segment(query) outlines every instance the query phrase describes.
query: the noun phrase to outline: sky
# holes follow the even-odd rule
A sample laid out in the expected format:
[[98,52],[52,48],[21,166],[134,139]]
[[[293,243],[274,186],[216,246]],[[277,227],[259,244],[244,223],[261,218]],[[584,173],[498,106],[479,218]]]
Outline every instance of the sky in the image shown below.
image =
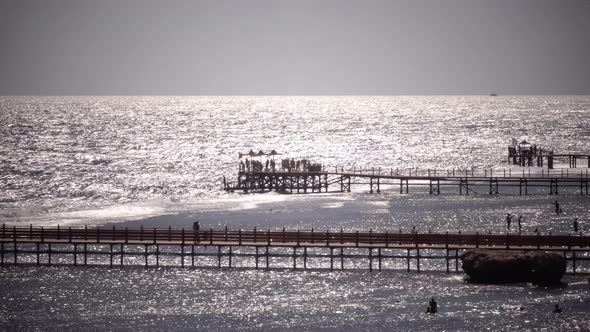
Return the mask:
[[590,0],[362,0],[357,1],[337,0],[213,0],[209,1],[149,0],[0,0],[0,95],[439,95],[490,94],[590,94]]

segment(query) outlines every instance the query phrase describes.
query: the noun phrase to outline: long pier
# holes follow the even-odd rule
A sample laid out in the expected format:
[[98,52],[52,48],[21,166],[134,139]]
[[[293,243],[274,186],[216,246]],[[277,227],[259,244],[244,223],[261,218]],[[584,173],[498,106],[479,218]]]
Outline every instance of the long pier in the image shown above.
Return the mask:
[[564,169],[551,171],[543,169],[540,173],[527,171],[518,172],[511,169],[473,171],[475,170],[424,170],[419,174],[416,170],[413,175],[411,169],[408,174],[400,174],[398,170],[389,169],[389,172],[378,168],[360,170],[335,167],[334,171],[293,171],[289,170],[265,171],[238,171],[237,183],[229,182],[223,177],[224,190],[231,192],[236,191],[253,192],[276,191],[286,193],[309,193],[334,191],[339,192],[351,192],[351,185],[368,185],[370,193],[380,193],[382,186],[386,185],[398,187],[400,194],[409,193],[411,188],[420,187],[428,187],[429,194],[440,194],[442,188],[454,188],[455,192],[461,195],[467,195],[475,193],[501,194],[500,188],[518,188],[519,195],[529,195],[529,188],[540,188],[550,195],[558,195],[563,189],[568,188],[579,191],[580,195],[589,195],[589,188],[590,176],[588,170],[574,170]]
[[[345,270],[345,265],[350,269],[367,269],[371,271],[404,267],[409,271],[422,271],[421,262],[432,260],[445,261],[446,272],[459,271],[459,255],[466,250],[477,248],[496,250],[524,250],[562,253],[568,264],[567,271],[577,273],[580,262],[590,260],[590,236],[578,234],[532,234],[510,233],[501,234],[481,233],[426,233],[394,231],[309,230],[215,229],[163,229],[100,227],[22,227],[2,225],[0,237],[0,265],[69,265],[80,266],[97,265],[113,267],[133,266],[156,267],[162,266],[224,268],[237,267],[236,259],[247,260],[240,267],[259,269],[281,268]],[[160,264],[165,257],[167,264]]]

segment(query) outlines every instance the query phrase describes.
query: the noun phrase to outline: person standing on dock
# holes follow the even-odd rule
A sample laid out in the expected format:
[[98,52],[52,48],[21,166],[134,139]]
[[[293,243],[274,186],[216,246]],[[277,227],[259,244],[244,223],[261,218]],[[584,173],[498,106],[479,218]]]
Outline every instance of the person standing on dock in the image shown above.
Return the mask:
[[512,217],[510,213],[509,212],[506,216],[507,229],[509,232],[511,224],[512,220]]
[[519,215],[518,221],[517,219],[519,233],[521,232],[522,228],[522,215]]
[[561,211],[560,206],[560,205],[557,200],[556,200],[554,204],[555,206],[555,212],[557,216]]
[[574,223],[573,221],[574,232],[577,233],[578,233],[579,228],[577,227],[579,226],[578,222],[578,218],[575,218]]

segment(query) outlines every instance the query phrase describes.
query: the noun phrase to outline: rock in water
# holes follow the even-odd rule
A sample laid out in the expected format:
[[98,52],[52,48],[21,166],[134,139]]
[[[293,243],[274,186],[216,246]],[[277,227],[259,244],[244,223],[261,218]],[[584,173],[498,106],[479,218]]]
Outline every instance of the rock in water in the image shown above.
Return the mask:
[[561,278],[566,270],[566,261],[561,255],[552,253],[518,251],[506,250],[483,250],[478,249],[465,251],[461,256],[463,270],[467,273],[472,282],[481,283],[511,283],[530,282],[537,285],[547,286],[560,284]]

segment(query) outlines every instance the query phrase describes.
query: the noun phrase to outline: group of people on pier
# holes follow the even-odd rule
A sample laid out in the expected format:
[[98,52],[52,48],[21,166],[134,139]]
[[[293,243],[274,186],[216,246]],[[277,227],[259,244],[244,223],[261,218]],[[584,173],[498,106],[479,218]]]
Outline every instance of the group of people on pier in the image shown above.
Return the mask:
[[317,163],[312,163],[308,159],[296,160],[292,158],[290,159],[282,159],[280,166],[280,170],[274,159],[267,159],[264,163],[260,161],[247,159],[244,161],[240,159],[239,168],[239,172],[275,172],[279,171],[288,172],[318,172],[322,171],[322,165]]
[[[552,151],[537,147],[537,145],[532,145],[525,141],[524,141],[519,144],[514,144],[508,147],[509,160],[511,160],[513,165],[528,166],[533,166],[533,159],[542,156],[553,156],[553,151]],[[537,160],[538,165],[536,166],[541,166],[541,161]]]
[[292,159],[282,159],[282,168],[290,172],[294,171],[297,172],[316,172],[321,171],[322,167],[321,164],[313,163],[306,159],[298,160]]
[[542,155],[548,155],[553,154],[553,151],[548,150],[541,148],[534,144],[532,145],[525,141],[518,144],[513,143],[512,145],[508,147],[510,157],[517,156],[529,156],[534,157]]
[[255,160],[246,159],[245,162],[241,160],[239,166],[239,171],[242,172],[271,172],[269,171],[276,172],[276,162],[272,159],[267,159],[264,165],[261,161]]

